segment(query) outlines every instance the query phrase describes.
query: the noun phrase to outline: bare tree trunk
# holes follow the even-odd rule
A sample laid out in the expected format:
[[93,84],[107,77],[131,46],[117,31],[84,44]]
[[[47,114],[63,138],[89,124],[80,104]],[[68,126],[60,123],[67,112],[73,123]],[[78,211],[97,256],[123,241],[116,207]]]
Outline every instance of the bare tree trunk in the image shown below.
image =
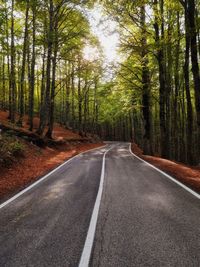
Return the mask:
[[2,74],[2,80],[3,78],[2,85],[2,89],[3,97],[2,102],[3,100],[2,109],[5,110],[6,110],[7,103],[6,102],[6,85],[5,70],[5,57],[3,54],[3,59]]
[[[165,76],[166,78],[165,71],[165,61],[163,46],[163,35],[161,38],[160,35],[159,22],[158,18],[159,20],[158,14],[159,16],[158,9],[158,1],[154,0],[154,7],[155,21],[154,25],[155,33],[155,37],[157,48],[157,57],[159,69],[159,85],[160,83],[159,90],[159,95],[160,115],[160,120],[161,150],[161,156],[165,158],[167,158],[169,154],[169,146],[167,137],[166,120],[166,111],[165,107],[166,101],[166,81]],[[161,31],[163,34],[163,25],[161,25]]]
[[78,115],[79,129],[79,133],[82,134],[82,99],[81,84],[81,80],[80,73],[81,69],[80,64],[80,59],[79,57],[78,68]]
[[34,100],[35,82],[35,61],[36,59],[35,50],[36,36],[35,38],[36,30],[36,3],[37,2],[33,1],[32,6],[32,16],[33,14],[32,23],[32,53],[31,66],[30,81],[30,85],[29,102],[29,130],[31,131],[33,130],[33,126],[34,108]]
[[53,48],[53,23],[54,11],[53,0],[49,0],[49,21],[48,38],[47,53],[46,72],[46,85],[45,92],[44,105],[44,109],[42,113],[40,115],[40,123],[39,128],[37,132],[41,135],[44,133],[45,128],[50,109],[50,100],[51,80],[51,60]]
[[185,56],[184,73],[185,85],[187,104],[187,126],[186,133],[187,141],[186,139],[187,147],[187,162],[191,164],[194,164],[195,162],[193,150],[193,110],[191,98],[190,87],[189,68],[190,47],[190,42],[191,42],[190,38],[189,25],[187,8],[185,8],[185,27],[186,31],[185,40],[185,47],[186,45],[185,52]]
[[75,95],[75,86],[74,82],[75,76],[75,72],[74,63],[72,63],[72,67],[71,80],[71,112],[72,128],[76,127],[75,126],[75,105],[74,101]]
[[10,119],[11,109],[11,81],[10,77],[11,79],[10,62],[10,55],[9,38],[9,33],[8,16],[8,10],[6,1],[4,0],[5,6],[4,4],[5,12],[5,26],[6,42],[5,46],[6,50],[7,67],[8,83],[8,104],[9,114],[8,119]]
[[50,97],[49,114],[49,121],[48,119],[49,125],[48,130],[46,134],[46,135],[48,138],[52,138],[54,122],[54,114],[55,104],[54,102],[55,98],[55,94],[56,76],[57,61],[58,45],[58,36],[57,21],[54,26],[54,34],[53,43],[54,47],[52,63],[52,75],[51,90]]
[[65,126],[68,128],[70,124],[69,121],[70,123],[70,102],[69,98],[70,94],[71,78],[71,70],[70,63],[67,64],[67,62],[65,63],[66,67],[66,82],[65,80],[66,86],[66,96],[65,107],[66,105],[65,111],[66,113],[65,118],[66,116],[65,121]]
[[141,54],[142,60],[142,81],[143,85],[142,96],[142,108],[144,123],[144,135],[143,137],[144,141],[144,145],[143,149],[145,154],[153,154],[152,147],[152,140],[151,136],[152,132],[151,116],[150,101],[150,75],[148,65],[149,62],[148,57],[147,46],[146,25],[145,6],[141,6],[141,20],[142,34],[142,38],[141,42],[142,46],[141,48],[142,50]]
[[197,118],[197,123],[200,130],[200,77],[198,61],[197,41],[197,32],[195,22],[195,0],[190,0],[186,2],[188,6],[188,20],[190,28],[190,34],[191,52],[192,70],[194,82],[195,97],[195,101]]
[[14,34],[14,0],[12,0],[11,17],[11,61],[10,78],[11,83],[10,92],[10,109],[9,107],[10,112],[9,117],[12,123],[16,122],[15,121],[16,103],[16,88],[15,71],[15,51]]
[[20,99],[19,103],[20,103],[19,111],[20,111],[18,123],[19,126],[22,126],[22,124],[24,113],[24,87],[25,71],[26,61],[28,36],[28,27],[29,9],[30,5],[29,0],[27,0],[26,7],[25,27],[24,36],[23,50],[22,61],[21,73],[20,84]]
[[98,81],[96,78],[94,88],[94,95],[93,110],[93,115],[92,130],[93,133],[97,134],[98,118],[98,107],[97,92],[98,85]]

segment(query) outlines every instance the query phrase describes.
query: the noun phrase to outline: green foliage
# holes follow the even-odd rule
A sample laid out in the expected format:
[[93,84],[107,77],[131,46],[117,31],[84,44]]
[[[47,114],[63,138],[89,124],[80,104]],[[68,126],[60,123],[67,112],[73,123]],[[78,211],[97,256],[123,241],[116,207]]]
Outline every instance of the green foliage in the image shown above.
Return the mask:
[[0,165],[8,166],[9,165],[17,158],[19,157],[23,157],[24,155],[25,147],[23,143],[12,135],[8,134],[4,134],[1,136],[0,143]]
[[24,155],[24,151],[25,147],[24,146],[22,142],[21,144],[21,142],[17,140],[18,141],[15,141],[9,144],[8,150],[9,150],[11,154],[15,157],[22,156]]
[[[186,41],[185,12],[181,1],[118,0],[117,1],[105,0],[99,1],[98,4],[102,4],[106,14],[102,21],[102,27],[106,26],[105,21],[110,17],[117,22],[117,28],[113,31],[118,31],[120,38],[119,52],[122,58],[120,63],[105,67],[102,49],[99,41],[91,30],[87,15],[88,8],[94,8],[97,1],[76,0],[72,1],[54,0],[34,0],[30,1],[16,0],[14,4],[14,31],[11,31],[12,23],[11,1],[0,1],[0,46],[1,50],[0,57],[0,108],[11,110],[10,96],[17,113],[23,103],[24,107],[22,116],[29,113],[32,108],[35,115],[39,116],[44,129],[39,134],[44,134],[45,126],[49,127],[50,121],[53,125],[54,119],[67,127],[78,129],[80,133],[88,131],[112,138],[117,138],[129,141],[133,137],[130,133],[134,127],[135,138],[142,144],[147,136],[153,145],[155,150],[158,154],[164,139],[163,136],[167,136],[167,143],[172,144],[173,148],[170,157],[178,159],[185,155],[186,137],[188,130],[189,97],[191,101],[192,112],[195,111],[195,89],[192,72],[192,66],[190,58],[188,67],[189,79],[189,96],[186,90],[185,71]],[[199,1],[195,1],[196,11],[195,15],[198,59],[200,52],[200,44]],[[95,52],[89,59],[84,55],[85,47],[93,47]],[[197,111],[193,116],[194,133],[193,140],[198,139],[196,119]],[[16,143],[11,149],[15,155],[20,148],[20,144]],[[14,46],[11,53],[11,32],[14,32]],[[26,26],[26,9],[29,2],[30,7]],[[25,44],[25,28],[28,29],[28,36]],[[30,109],[30,98],[34,103]],[[11,75],[11,64],[13,68],[13,75]],[[25,73],[22,80],[23,68]],[[145,133],[150,127],[149,134]],[[31,94],[31,88],[35,91]],[[34,17],[36,21],[33,26]]]

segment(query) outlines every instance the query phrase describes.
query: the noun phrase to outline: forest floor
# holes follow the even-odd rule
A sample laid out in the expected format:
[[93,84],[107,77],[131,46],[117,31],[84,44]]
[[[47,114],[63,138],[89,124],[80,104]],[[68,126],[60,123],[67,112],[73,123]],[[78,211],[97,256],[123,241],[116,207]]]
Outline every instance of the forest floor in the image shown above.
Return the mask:
[[132,144],[132,149],[133,153],[134,153],[141,158],[150,163],[156,167],[167,173],[178,180],[192,189],[197,192],[200,193],[200,167],[195,167],[184,164],[177,162],[165,159],[159,157],[144,155],[142,150],[135,144]]
[[[12,158],[11,162],[7,165],[0,165],[0,200],[6,199],[13,194],[18,192],[50,171],[68,159],[80,153],[103,145],[103,143],[93,140],[93,144],[88,138],[88,142],[78,134],[62,127],[58,125],[55,125],[55,129],[53,135],[56,140],[64,139],[66,141],[64,144],[41,148],[21,138],[15,137],[13,138],[19,142],[20,142],[20,146],[23,146],[23,153]],[[0,124],[8,124],[7,116],[8,117],[7,112],[0,111]],[[28,131],[27,117],[25,117],[25,123],[23,128],[20,128],[20,130]],[[34,127],[36,128],[38,125],[38,120],[36,117],[34,120]],[[81,140],[83,139],[83,143]]]

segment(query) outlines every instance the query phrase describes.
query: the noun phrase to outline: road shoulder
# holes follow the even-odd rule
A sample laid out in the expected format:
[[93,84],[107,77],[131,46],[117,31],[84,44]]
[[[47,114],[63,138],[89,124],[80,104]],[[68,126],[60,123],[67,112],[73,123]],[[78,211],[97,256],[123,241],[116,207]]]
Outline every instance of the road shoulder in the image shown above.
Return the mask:
[[200,168],[198,167],[194,167],[184,164],[154,156],[143,155],[142,150],[138,148],[137,144],[132,144],[131,149],[132,147],[132,152],[139,157],[144,160],[161,170],[165,172],[193,190],[199,194],[200,194]]

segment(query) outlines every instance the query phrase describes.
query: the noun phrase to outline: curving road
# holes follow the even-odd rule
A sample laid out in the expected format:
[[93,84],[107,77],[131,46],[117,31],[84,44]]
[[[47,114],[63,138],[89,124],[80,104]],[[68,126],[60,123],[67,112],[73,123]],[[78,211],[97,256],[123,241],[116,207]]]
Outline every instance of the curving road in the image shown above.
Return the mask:
[[0,267],[41,267],[45,266],[68,267],[87,267],[87,259],[90,259],[89,266],[97,267],[160,266],[200,267],[200,199],[172,181],[162,174],[132,155],[129,150],[129,143],[111,143],[105,147],[82,154],[63,165],[44,179],[12,201],[0,204]]

